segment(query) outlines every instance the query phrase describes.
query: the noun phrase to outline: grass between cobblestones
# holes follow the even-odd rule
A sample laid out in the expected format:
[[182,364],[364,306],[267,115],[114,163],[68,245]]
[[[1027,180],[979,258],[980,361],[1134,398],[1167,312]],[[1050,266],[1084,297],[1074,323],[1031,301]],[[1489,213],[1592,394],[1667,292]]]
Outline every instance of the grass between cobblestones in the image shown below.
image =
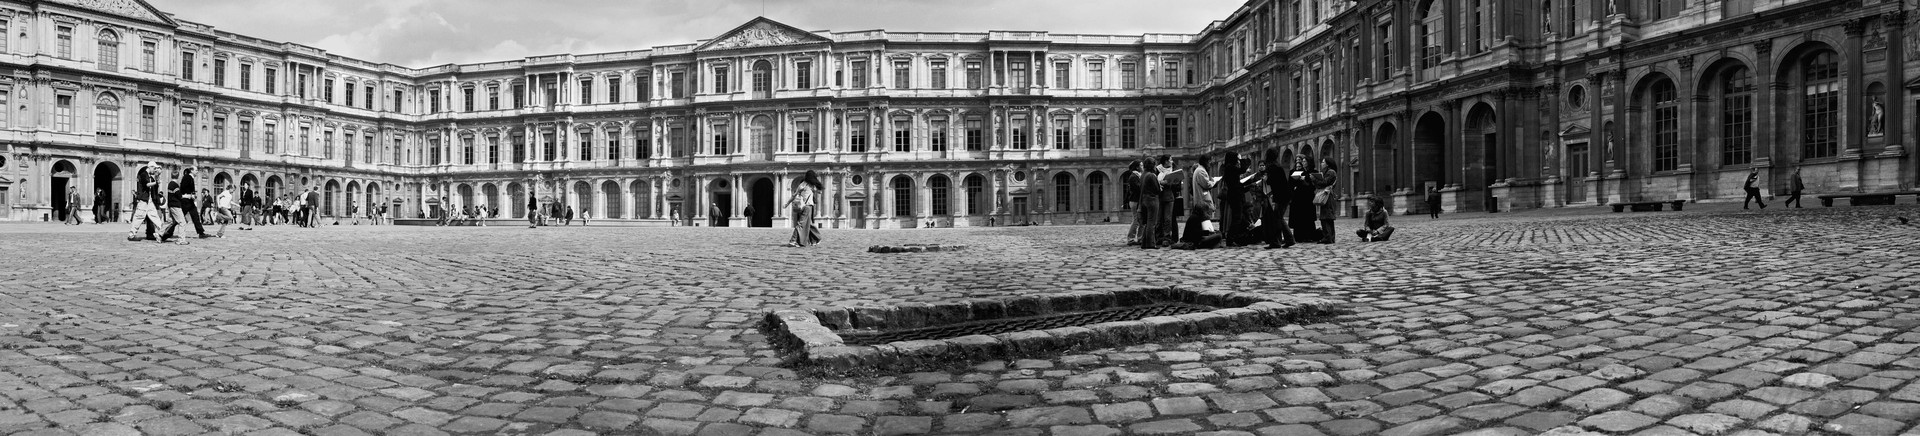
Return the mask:
[[[779,229],[270,227],[186,246],[126,243],[112,229],[0,223],[0,249],[25,255],[0,257],[0,434],[558,434],[985,434],[1022,435],[1200,434],[1223,435],[1777,434],[1896,435],[1920,431],[1920,228],[1894,225],[1894,217],[1920,216],[1917,206],[1742,211],[1725,204],[1697,204],[1682,212],[1611,214],[1595,208],[1394,219],[1401,229],[1393,242],[1302,246],[1287,250],[1148,251],[1120,246],[1121,226],[865,231],[828,229],[822,247],[782,249]],[[976,361],[920,361],[909,367],[831,373],[785,364],[756,321],[770,308],[830,305],[923,303],[1143,286],[1301,295],[1339,301],[1350,314],[1114,347],[1089,345]],[[967,245],[965,252],[866,254],[865,247],[916,243]]]

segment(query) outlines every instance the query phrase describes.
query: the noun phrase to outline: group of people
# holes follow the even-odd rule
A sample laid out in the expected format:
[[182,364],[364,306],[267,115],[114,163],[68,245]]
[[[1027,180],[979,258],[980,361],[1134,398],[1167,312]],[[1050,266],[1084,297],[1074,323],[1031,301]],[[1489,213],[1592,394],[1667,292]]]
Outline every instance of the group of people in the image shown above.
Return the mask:
[[[1767,205],[1760,194],[1759,168],[1752,168],[1747,176],[1743,185],[1745,196],[1743,200],[1743,209],[1750,209],[1753,204],[1757,202],[1761,209],[1765,209]],[[1801,197],[1806,187],[1801,176],[1800,168],[1794,167],[1788,187],[1789,198],[1784,202],[1783,207],[1791,206],[1797,208],[1803,208]]]
[[[1263,245],[1268,249],[1287,248],[1301,242],[1335,243],[1336,198],[1332,188],[1337,178],[1337,164],[1329,158],[1316,167],[1306,157],[1296,157],[1290,165],[1282,162],[1278,150],[1268,150],[1257,167],[1250,157],[1230,154],[1220,166],[1221,177],[1210,175],[1211,158],[1203,154],[1187,160],[1185,168],[1176,168],[1172,155],[1150,157],[1132,163],[1123,175],[1123,200],[1136,209],[1136,217],[1129,229],[1126,243],[1148,249],[1172,248],[1185,249]],[[1370,199],[1366,227],[1355,233],[1364,241],[1386,241],[1392,233],[1379,199]],[[1184,204],[1184,229],[1175,225]],[[1217,222],[1216,229],[1207,230],[1207,224]]]
[[[537,196],[529,195],[526,206],[528,211],[527,218],[529,222],[529,228],[535,228],[540,226],[559,225],[565,226],[571,225],[576,216],[573,206],[557,203],[551,203],[544,207],[540,207]],[[469,216],[477,218],[480,214],[489,217],[497,217],[499,212],[497,208],[480,207],[467,207]],[[584,210],[578,215],[583,226],[588,225],[591,216]],[[443,217],[442,222],[444,226],[447,219]],[[473,223],[470,217],[468,225]]]
[[787,203],[793,222],[793,232],[786,246],[793,247],[804,247],[814,245],[820,242],[821,238],[818,226],[814,221],[815,212],[818,204],[817,199],[825,187],[814,170],[808,170],[794,187]]
[[205,230],[197,199],[206,197],[206,190],[196,190],[195,168],[189,167],[170,172],[155,161],[138,168],[133,202],[132,225],[128,237],[129,241],[158,241],[164,243],[187,244],[175,233],[182,225],[191,224],[197,238],[224,237],[225,223],[231,216],[226,210],[217,210],[218,205],[232,203],[231,188],[222,191],[221,204],[214,204],[221,226],[214,234],[208,234]]

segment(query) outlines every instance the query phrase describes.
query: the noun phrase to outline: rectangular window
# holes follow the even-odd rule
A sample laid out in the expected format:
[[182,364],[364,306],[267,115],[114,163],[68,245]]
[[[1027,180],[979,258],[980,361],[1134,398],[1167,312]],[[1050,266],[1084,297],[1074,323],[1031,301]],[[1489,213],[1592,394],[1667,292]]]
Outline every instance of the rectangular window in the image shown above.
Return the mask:
[[272,94],[277,93],[277,69],[271,68],[264,68],[264,87],[265,93]]
[[729,93],[729,69],[725,67],[717,67],[713,69],[713,92],[720,94]]
[[142,105],[141,110],[140,139],[150,141],[155,140],[157,133],[157,107],[150,105]]
[[364,87],[364,108],[370,110],[374,109],[375,95],[375,90],[373,84],[366,84]]
[[980,62],[976,61],[971,61],[966,63],[966,85],[968,89],[980,89],[983,87],[982,76],[982,67]]
[[947,151],[947,133],[948,126],[946,121],[935,121],[931,123],[929,134],[930,140],[929,145],[931,151],[940,152]]
[[606,159],[616,161],[622,158],[620,139],[618,130],[610,130],[605,132],[606,144]]
[[[10,27],[10,21],[5,19],[0,19],[0,53],[7,53],[9,48],[8,40],[10,39],[9,35]],[[0,199],[0,203],[4,203],[4,199]]]
[[1121,65],[1121,89],[1136,89],[1138,86],[1138,75],[1136,63],[1124,62]]
[[909,63],[904,61],[898,61],[894,63],[893,89],[909,89],[911,84]]
[[[213,74],[215,85],[224,87],[227,86],[227,61],[224,59],[214,59]],[[190,63],[187,67],[183,68],[184,76],[190,80],[192,75],[191,71],[192,69],[190,64],[192,55],[191,53],[183,53],[184,58],[183,61]]]
[[275,154],[277,151],[277,124],[267,123],[263,125],[264,140],[263,142],[264,152],[267,154]]
[[636,131],[635,142],[636,158],[644,160],[653,158],[651,131],[646,129]]
[[687,130],[684,126],[671,126],[669,132],[669,147],[670,157],[677,158],[687,156],[685,148],[690,141]]
[[105,137],[115,137],[119,136],[120,121],[119,108],[106,106],[100,106],[96,108],[96,134]]
[[849,123],[850,145],[849,152],[863,153],[868,151],[868,130],[866,120],[855,120]]
[[330,129],[323,132],[321,147],[322,152],[320,156],[324,159],[333,159],[335,151],[334,131]]
[[[1803,132],[1802,159],[1834,157],[1838,155],[1840,85],[1839,80],[1837,62],[1811,62],[1803,64],[1805,81],[1803,99]],[[1824,59],[1832,54],[1821,54]]]
[[[351,131],[341,135],[342,145],[341,149],[344,154],[344,161],[349,163],[353,161],[355,151],[354,144],[354,136]],[[330,144],[326,152],[330,154],[333,152]]]
[[512,86],[513,108],[518,109],[523,108],[527,98],[525,85],[520,83],[514,83]]
[[1070,77],[1069,64],[1065,62],[1059,62],[1054,64],[1054,69],[1053,73],[1054,82],[1053,87],[1057,89],[1070,89]]
[[403,106],[404,98],[404,91],[394,90],[392,94],[388,111],[394,112],[400,112]]
[[226,118],[217,116],[212,118],[212,129],[213,133],[212,141],[215,149],[224,149],[226,144]]
[[966,151],[985,151],[984,138],[984,131],[983,120],[977,117],[969,117],[966,121],[965,142]]
[[1302,77],[1295,76],[1290,79],[1293,88],[1290,109],[1289,113],[1291,114],[1290,118],[1296,118],[1302,115],[1304,110],[1303,101],[1303,88]]
[[713,131],[713,155],[728,155],[732,154],[730,135],[730,130],[727,124],[715,124],[712,129]]
[[797,89],[809,89],[813,87],[811,81],[812,69],[810,61],[797,61],[795,64],[795,70],[796,78],[795,85]]
[[406,163],[403,159],[404,145],[404,137],[396,135],[393,139],[391,147],[392,155],[390,163],[396,165],[400,165]]
[[240,150],[244,152],[250,152],[252,148],[253,138],[251,135],[252,129],[252,122],[248,120],[243,119],[238,122],[238,129]]
[[487,152],[486,163],[491,164],[495,164],[500,163],[500,144],[498,136],[487,136]]
[[935,61],[931,63],[930,80],[930,88],[935,89],[947,89],[947,64],[943,61]]
[[1326,104],[1324,96],[1324,89],[1322,85],[1322,80],[1321,69],[1315,68],[1309,71],[1309,87],[1311,95],[1308,105],[1316,111],[1324,108]]
[[65,59],[72,59],[73,29],[71,26],[58,26],[56,40],[56,56]]
[[334,99],[335,79],[328,78],[323,80],[322,99],[327,103],[333,103]]
[[58,95],[56,99],[55,130],[62,132],[71,133],[73,130],[72,126],[73,120],[73,96],[67,95]]
[[252,91],[252,71],[253,65],[249,64],[241,64],[239,72],[240,89],[244,91]]
[[296,74],[296,84],[295,93],[299,98],[303,99],[307,98],[308,88],[308,74]]
[[547,161],[553,161],[557,160],[558,154],[558,146],[556,142],[555,133],[551,131],[544,131],[541,136],[542,160]]
[[375,140],[372,134],[367,134],[362,136],[362,145],[363,149],[362,158],[363,163],[367,163],[370,164],[374,162],[375,150]]
[[1121,145],[1123,149],[1134,149],[1138,147],[1137,130],[1137,120],[1133,118],[1121,118],[1121,129],[1120,133]]
[[1164,119],[1163,128],[1163,147],[1173,148],[1181,146],[1179,131],[1180,131],[1179,118],[1174,116],[1169,116]]
[[441,92],[437,89],[433,89],[428,92],[429,113],[440,113],[442,109],[441,104]]
[[1393,49],[1392,26],[1390,22],[1378,26],[1375,30],[1378,42],[1376,49],[1376,67],[1379,79],[1383,79],[1391,77],[1391,64]]
[[[4,90],[0,90],[0,128],[5,128],[10,127],[9,122],[9,115],[11,111],[9,108],[10,95],[10,91]],[[4,32],[4,26],[0,26],[0,32]],[[0,33],[0,39],[4,39],[4,33]]]
[[[1679,152],[1678,105],[1671,100],[1664,100],[1665,104],[1657,105],[1653,111],[1653,171],[1673,171],[1678,168]],[[1672,99],[1670,86],[1667,98]]]
[[1088,149],[1097,150],[1104,149],[1105,136],[1104,131],[1104,120],[1100,119],[1090,119],[1087,121],[1086,136]]
[[579,83],[579,104],[592,104],[593,84],[591,80],[581,80]]
[[647,102],[651,100],[651,83],[650,76],[646,75],[641,75],[636,77],[635,83],[638,102]]
[[580,131],[575,134],[578,140],[576,159],[580,161],[592,161],[594,156],[593,149],[594,141],[593,134],[588,131]]
[[461,146],[460,163],[466,165],[471,165],[475,164],[476,152],[473,138],[469,136],[464,136],[460,138]]
[[299,128],[299,150],[298,155],[303,156],[311,156],[311,127],[306,125],[301,125]]
[[[440,165],[442,162],[442,146],[440,138],[436,137],[429,138],[428,155],[428,165]],[[451,155],[447,161],[451,161]]]
[[671,98],[676,99],[680,99],[685,98],[685,72],[674,72],[670,74],[670,86]]
[[1054,121],[1053,137],[1053,149],[1066,150],[1071,148],[1071,131],[1070,122],[1065,119],[1059,119]]
[[477,98],[475,89],[471,87],[462,88],[463,100],[463,111],[468,112],[472,112],[476,110]]
[[352,82],[349,82],[343,89],[344,106],[351,107],[355,106],[356,98],[356,88]]
[[1165,62],[1165,72],[1162,78],[1164,87],[1171,88],[1179,87],[1179,62]]
[[899,152],[912,152],[912,146],[910,125],[908,121],[900,120],[894,122],[893,143],[894,141],[894,151]]
[[156,63],[157,53],[157,44],[152,41],[142,41],[142,68],[147,71],[154,72]]
[[1088,62],[1088,73],[1087,87],[1090,89],[1105,89],[1104,77],[1104,62]]
[[811,121],[799,121],[795,122],[794,145],[793,150],[797,153],[808,153],[812,152],[811,139],[811,135],[813,128]]
[[1011,134],[1011,143],[1010,145],[1012,149],[1023,150],[1030,148],[1029,136],[1031,129],[1026,118],[1020,117],[1016,117],[1010,120]]
[[1032,79],[1028,68],[1028,64],[1024,62],[1017,62],[1009,65],[1009,74],[1012,82],[1011,85],[1015,90],[1016,93],[1026,93],[1032,85]]
[[622,102],[621,94],[621,79],[618,77],[608,77],[607,81],[609,85],[607,88],[607,101],[610,103],[618,103]]
[[867,62],[862,60],[856,60],[849,63],[850,87],[856,89],[867,88]]
[[195,144],[194,112],[182,112],[180,115],[180,132],[178,138],[178,144],[191,146]]

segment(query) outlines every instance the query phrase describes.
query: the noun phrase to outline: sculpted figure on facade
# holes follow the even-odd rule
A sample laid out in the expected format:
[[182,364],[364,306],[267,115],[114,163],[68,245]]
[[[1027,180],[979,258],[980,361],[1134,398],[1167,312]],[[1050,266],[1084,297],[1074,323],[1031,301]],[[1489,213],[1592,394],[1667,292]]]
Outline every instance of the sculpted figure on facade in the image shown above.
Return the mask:
[[1884,134],[1885,114],[1884,105],[1878,96],[1870,98],[1870,114],[1868,132],[1869,136],[1880,136]]

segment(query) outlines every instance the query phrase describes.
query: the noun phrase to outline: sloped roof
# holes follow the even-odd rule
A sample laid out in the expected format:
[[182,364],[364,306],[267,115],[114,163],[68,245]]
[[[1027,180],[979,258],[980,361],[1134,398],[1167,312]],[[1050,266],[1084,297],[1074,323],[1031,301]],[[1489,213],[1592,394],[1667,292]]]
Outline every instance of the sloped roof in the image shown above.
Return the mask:
[[177,24],[164,13],[142,0],[45,0],[51,3],[55,3],[80,8],[170,25]]
[[818,42],[831,42],[830,39],[763,17],[757,17],[695,48],[694,50],[714,50],[813,43]]

